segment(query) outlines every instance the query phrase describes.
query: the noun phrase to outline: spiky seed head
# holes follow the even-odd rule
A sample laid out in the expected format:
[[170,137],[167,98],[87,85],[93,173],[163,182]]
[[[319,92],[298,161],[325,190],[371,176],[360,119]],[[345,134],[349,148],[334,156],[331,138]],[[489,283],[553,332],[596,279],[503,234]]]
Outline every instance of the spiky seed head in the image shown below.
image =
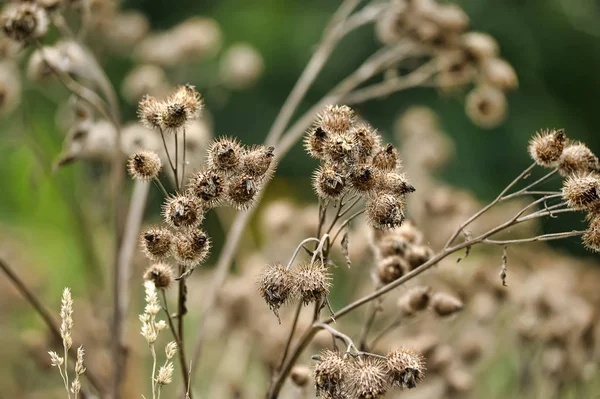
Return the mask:
[[162,166],[160,158],[154,151],[143,150],[132,154],[128,160],[128,170],[130,175],[135,179],[147,181],[157,178]]
[[197,227],[202,221],[204,217],[202,209],[199,200],[195,197],[180,195],[168,197],[163,206],[163,214],[165,222],[172,228],[190,228]]
[[403,237],[399,236],[395,234],[385,234],[381,239],[376,242],[375,247],[380,258],[384,258],[392,256],[397,256],[404,257],[409,248],[410,242]]
[[405,174],[401,174],[394,172],[388,172],[380,176],[383,176],[379,179],[377,179],[379,184],[376,191],[402,196],[415,191],[415,188],[408,181]]
[[405,219],[405,215],[404,211],[405,205],[402,199],[390,194],[382,194],[368,200],[366,204],[366,212],[368,224],[376,229],[382,230],[386,230],[399,227]]
[[375,168],[384,171],[393,171],[397,169],[399,165],[399,159],[397,151],[392,144],[387,144],[384,148],[379,151],[374,157],[372,163]]
[[166,289],[170,287],[174,279],[174,274],[173,269],[169,265],[162,263],[156,263],[147,268],[143,276],[145,280],[152,281],[158,289]]
[[392,231],[397,235],[406,239],[410,244],[414,244],[418,245],[422,242],[423,238],[423,234],[422,233],[411,220],[406,220],[401,226]]
[[403,296],[399,298],[398,305],[404,314],[408,315],[412,315],[427,308],[429,304],[432,295],[432,291],[430,287],[422,286],[418,286],[412,288],[406,292]]
[[317,395],[326,398],[340,398],[344,389],[344,379],[349,369],[349,365],[347,361],[341,357],[339,353],[328,350],[324,350],[319,356],[319,360],[314,370],[315,385]]
[[497,58],[487,60],[484,65],[484,71],[485,77],[488,83],[493,86],[505,91],[513,90],[518,87],[518,77],[513,67],[505,60]]
[[590,219],[588,227],[586,231],[583,235],[582,240],[586,248],[595,252],[600,252],[600,216],[593,214]]
[[33,2],[22,2],[20,3],[12,3],[5,6],[0,15],[0,22],[3,32],[11,39],[20,42],[38,39],[46,34],[48,27],[48,18],[47,14],[43,8]]
[[329,134],[319,126],[317,126],[312,128],[306,135],[304,139],[304,146],[307,153],[312,157],[318,159],[323,159],[326,153],[324,153],[326,144],[329,137]]
[[468,117],[477,125],[486,129],[493,128],[499,125],[505,120],[507,112],[507,102],[505,94],[501,90],[491,86],[479,86],[470,92],[466,98],[466,112]]
[[221,137],[214,141],[209,148],[208,153],[208,164],[210,168],[227,173],[234,173],[238,168],[241,161],[243,151],[241,146],[235,138]]
[[598,209],[598,205],[600,205],[600,198],[599,194],[600,184],[600,174],[593,172],[588,172],[586,173],[578,173],[570,175],[563,181],[562,194],[563,199],[567,201],[567,205],[571,208],[577,210],[591,210]]
[[290,375],[291,380],[296,386],[300,387],[304,387],[308,384],[311,374],[310,370],[307,366],[303,365],[297,365],[292,368]]
[[391,386],[387,377],[386,363],[381,359],[367,356],[365,357],[360,356],[356,361],[352,363],[352,367],[350,367],[348,379],[351,386],[352,397],[359,399],[376,399],[384,397]]
[[359,124],[350,128],[350,136],[352,137],[354,150],[354,155],[358,162],[366,162],[379,147],[380,145],[380,137],[376,130],[366,124]]
[[204,262],[210,253],[211,243],[210,239],[204,231],[197,229],[177,234],[174,240],[173,255],[178,262],[187,266],[193,267]]
[[529,142],[528,151],[531,157],[539,166],[550,167],[555,165],[559,159],[565,146],[566,140],[566,135],[564,129],[555,129],[553,130],[547,129],[536,133]]
[[167,360],[171,360],[175,355],[177,352],[178,347],[176,342],[174,341],[170,341],[165,347],[165,354],[167,358]]
[[267,147],[262,145],[258,145],[246,151],[242,157],[242,172],[256,178],[261,178],[273,170],[275,162],[274,152],[275,148],[271,146]]
[[159,227],[150,227],[142,233],[140,241],[143,253],[150,259],[157,261],[162,261],[166,259],[171,255],[171,251],[173,239],[171,232],[165,228]]
[[317,115],[316,122],[316,126],[321,127],[326,132],[332,134],[343,134],[347,132],[352,124],[354,123],[356,118],[353,110],[349,107],[344,105],[340,106],[336,105],[329,105],[324,108],[324,110]]
[[254,204],[261,187],[259,181],[250,175],[239,175],[232,178],[227,187],[227,191],[226,192],[228,200],[232,206],[239,210],[245,210],[251,208]]
[[192,177],[187,188],[189,194],[198,198],[202,201],[203,205],[209,208],[218,207],[224,198],[225,184],[225,176],[221,173],[213,169],[207,169],[196,172]]
[[197,118],[203,106],[203,101],[199,92],[195,90],[194,86],[188,84],[177,87],[179,88],[165,100],[161,116],[162,127],[166,131],[176,132],[185,126],[188,122]]
[[169,362],[165,365],[161,366],[158,372],[156,379],[156,383],[160,385],[167,385],[171,383],[174,370],[173,362]]
[[559,173],[563,176],[567,176],[574,173],[583,172],[599,171],[600,167],[598,159],[585,144],[579,142],[575,142],[565,147],[559,159],[558,163]]
[[154,97],[149,95],[145,95],[142,99],[139,104],[138,111],[138,115],[142,124],[151,129],[155,129],[159,130],[162,129],[162,117],[164,109],[164,105],[160,102]]
[[397,385],[403,388],[413,389],[423,380],[425,371],[425,362],[423,357],[418,351],[408,348],[398,348],[390,351],[387,355],[387,366],[389,373],[394,385]]
[[413,270],[420,266],[429,260],[433,255],[433,251],[430,247],[423,245],[412,245],[406,254],[406,259],[408,262],[410,267],[409,270]]
[[373,168],[371,164],[364,163],[366,164],[360,164],[352,167],[348,175],[348,182],[354,190],[362,194],[369,194],[373,192],[382,185],[383,175]]
[[462,35],[462,44],[469,56],[478,60],[483,60],[495,57],[499,54],[499,46],[496,40],[488,34],[479,32],[470,32]]
[[295,267],[293,273],[293,282],[301,301],[305,304],[307,304],[320,301],[328,296],[331,284],[330,282],[331,276],[323,265],[317,262],[313,263],[303,263]]
[[261,271],[258,277],[257,282],[258,290],[260,295],[265,301],[280,321],[279,308],[285,304],[290,299],[293,294],[294,288],[294,283],[291,271],[286,269],[281,263],[276,263],[265,266]]
[[377,274],[379,281],[383,284],[388,284],[398,279],[408,272],[409,266],[405,259],[399,256],[389,256],[379,261],[377,265]]
[[349,134],[343,133],[345,134],[329,135],[324,148],[325,159],[331,163],[337,165],[350,165],[354,163],[353,153],[354,151],[354,144],[352,138]]
[[432,306],[437,315],[444,317],[451,315],[463,309],[463,302],[457,298],[448,294],[444,293],[436,293],[432,298]]
[[318,168],[313,175],[313,187],[318,197],[324,199],[337,199],[345,192],[346,184],[346,179],[344,175],[338,171],[336,169],[333,165],[326,163]]

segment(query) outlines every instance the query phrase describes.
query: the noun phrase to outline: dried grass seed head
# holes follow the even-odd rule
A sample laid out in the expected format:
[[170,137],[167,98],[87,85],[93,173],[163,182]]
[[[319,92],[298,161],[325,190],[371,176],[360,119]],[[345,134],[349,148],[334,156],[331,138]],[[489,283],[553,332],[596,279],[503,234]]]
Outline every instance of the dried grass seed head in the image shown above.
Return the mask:
[[344,390],[344,380],[349,370],[349,366],[347,361],[341,357],[339,353],[329,350],[325,350],[319,354],[319,360],[315,367],[314,372],[315,384],[317,396],[321,396],[327,398],[343,398],[342,394]]
[[176,195],[167,198],[163,206],[163,214],[165,222],[172,228],[190,228],[197,227],[202,221],[204,217],[202,208],[200,202],[196,197],[181,195]]
[[389,373],[394,385],[397,385],[403,388],[414,388],[423,380],[425,371],[425,361],[422,355],[415,350],[407,348],[399,348],[390,351],[387,355],[387,365]]
[[528,147],[528,151],[531,157],[538,165],[546,167],[554,166],[560,158],[563,152],[567,138],[564,129],[548,129],[538,132],[530,141]]
[[208,151],[208,164],[210,168],[227,173],[233,173],[237,171],[241,161],[243,152],[242,146],[239,143],[235,138],[224,137],[220,137],[211,144]]
[[345,192],[346,186],[346,178],[344,174],[336,170],[334,166],[328,163],[326,163],[318,168],[313,175],[313,187],[318,197],[322,199],[337,199]]
[[292,272],[279,263],[268,265],[262,269],[258,277],[257,282],[258,290],[260,295],[265,301],[280,321],[279,308],[285,304],[292,296],[294,292],[294,284]]
[[304,147],[307,153],[312,157],[318,159],[323,159],[325,155],[325,147],[329,138],[329,134],[319,126],[315,126],[307,133],[304,139]]
[[39,39],[45,35],[47,31],[49,22],[47,14],[45,10],[37,4],[33,2],[22,2],[18,3],[10,3],[5,6],[0,15],[0,23],[3,31],[10,39],[21,42]]
[[343,134],[347,132],[354,123],[356,119],[354,112],[351,108],[345,105],[337,106],[339,105],[328,105],[317,115],[316,122],[316,126],[321,127],[326,132],[330,134]]
[[387,144],[384,148],[379,151],[373,158],[372,163],[375,168],[384,171],[392,171],[396,170],[399,166],[399,159],[397,151],[392,144]]
[[331,277],[326,268],[318,262],[312,263],[306,262],[294,267],[293,274],[293,282],[300,300],[305,304],[307,304],[320,301],[328,296],[331,284]]
[[366,356],[359,356],[356,361],[352,362],[349,370],[348,381],[351,387],[352,397],[358,399],[376,399],[384,397],[390,388],[390,384],[387,377],[386,362],[378,358]]
[[65,288],[62,293],[61,302],[60,318],[61,318],[60,332],[63,343],[66,348],[70,349],[73,341],[72,336],[72,330],[74,322],[72,317],[73,311],[73,302],[70,288]]
[[152,151],[143,150],[132,154],[128,160],[128,164],[127,164],[129,173],[133,178],[144,181],[148,181],[157,178],[162,166],[161,160],[158,154]]
[[405,259],[399,256],[390,256],[380,260],[377,265],[377,276],[379,280],[382,284],[388,284],[398,279],[408,272],[409,266]]
[[205,207],[212,208],[220,205],[224,198],[226,180],[223,174],[214,169],[205,169],[197,172],[193,175],[187,187],[188,193],[200,199]]
[[174,370],[173,362],[169,362],[162,366],[161,366],[158,372],[156,379],[156,383],[160,385],[167,385],[171,383],[172,381],[173,374]]
[[163,129],[166,131],[176,132],[185,126],[188,122],[197,118],[203,106],[203,101],[199,92],[197,92],[193,86],[187,84],[179,87],[176,91],[166,99],[162,109],[161,120]]
[[210,239],[206,233],[199,229],[189,230],[190,231],[180,233],[176,235],[174,240],[173,255],[178,262],[187,266],[195,266],[204,262],[210,253],[211,243]]
[[140,241],[143,253],[150,259],[156,261],[162,261],[166,259],[171,255],[171,251],[173,239],[171,232],[165,228],[155,226],[149,228],[142,233]]
[[563,182],[562,195],[564,200],[566,200],[569,207],[576,210],[593,210],[599,208],[600,200],[599,190],[600,188],[600,175],[594,172],[590,172],[586,173],[578,173],[568,176]]
[[380,146],[380,137],[377,130],[366,124],[358,124],[350,128],[350,134],[353,140],[354,157],[359,162],[367,162],[373,154]]
[[146,269],[143,276],[144,280],[153,281],[157,289],[166,289],[170,287],[175,278],[173,269],[170,265],[163,263],[155,263]]
[[405,214],[404,210],[405,206],[404,201],[396,196],[389,194],[382,194],[368,200],[366,204],[366,212],[368,224],[376,229],[382,230],[386,230],[398,227],[401,225],[405,218]]
[[270,174],[269,172],[274,169],[275,159],[274,152],[275,148],[271,146],[258,145],[252,147],[244,153],[241,160],[242,164],[241,166],[243,173],[247,174],[256,178],[260,178]]
[[444,317],[451,315],[462,310],[463,308],[463,302],[457,298],[448,294],[444,293],[436,293],[432,298],[432,306],[437,315]]
[[486,86],[480,86],[471,91],[466,98],[466,112],[468,117],[478,126],[488,129],[493,128],[499,125],[505,120],[507,112],[507,102],[505,94],[499,89],[488,85]]
[[261,188],[260,181],[249,175],[241,175],[232,177],[227,187],[227,198],[229,203],[235,208],[239,210],[245,210],[251,208],[255,203],[255,201]]
[[574,173],[598,171],[600,167],[598,159],[585,144],[578,142],[574,142],[565,147],[559,159],[558,163],[559,173],[564,177]]
[[600,252],[600,216],[596,214],[592,214],[590,220],[589,224],[585,233],[583,234],[582,239],[584,246],[588,249],[595,252]]

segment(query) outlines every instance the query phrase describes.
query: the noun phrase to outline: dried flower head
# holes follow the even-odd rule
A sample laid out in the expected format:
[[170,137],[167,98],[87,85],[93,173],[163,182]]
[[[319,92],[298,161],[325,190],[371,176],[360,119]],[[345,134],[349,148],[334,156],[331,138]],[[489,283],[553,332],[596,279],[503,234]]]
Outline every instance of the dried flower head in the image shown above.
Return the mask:
[[232,206],[239,210],[245,210],[252,207],[254,204],[261,187],[259,182],[252,176],[243,174],[238,176],[233,177],[229,183],[226,191],[228,200]]
[[46,34],[48,27],[48,18],[45,10],[34,2],[21,2],[19,3],[10,3],[6,5],[0,16],[0,22],[3,32],[11,39],[17,41],[26,41],[38,39]]
[[174,341],[170,341],[165,347],[165,353],[167,360],[171,360],[175,355],[177,352],[178,347],[176,342]]
[[293,294],[294,284],[292,274],[290,270],[286,269],[283,265],[277,263],[265,266],[258,277],[257,282],[259,294],[265,301],[280,321],[279,312],[279,308],[287,302]]
[[308,304],[312,302],[318,302],[327,297],[330,289],[331,283],[330,284],[331,277],[326,268],[321,264],[316,262],[314,263],[303,263],[295,267],[293,271],[293,282],[301,301],[305,304]]
[[138,115],[143,125],[151,129],[162,129],[162,117],[164,109],[164,104],[160,102],[154,97],[149,95],[145,95],[142,99],[139,104],[138,111]]
[[378,262],[377,267],[377,274],[379,281],[383,284],[388,284],[396,280],[404,275],[409,270],[409,266],[405,259],[399,256],[390,256],[385,258]]
[[350,130],[350,134],[353,140],[354,155],[358,162],[366,162],[371,157],[375,150],[379,148],[380,144],[380,137],[376,130],[367,124],[354,125]]
[[398,305],[405,315],[412,315],[415,313],[426,309],[430,302],[432,291],[430,287],[422,286],[418,286],[412,288],[406,292],[403,296],[398,299]]
[[518,77],[513,67],[505,60],[497,58],[493,58],[486,61],[484,65],[484,73],[487,83],[502,90],[507,91],[516,89],[518,86]]
[[70,288],[65,288],[62,293],[60,314],[61,320],[60,332],[63,343],[66,349],[70,349],[72,345],[72,335],[73,321],[72,317],[73,311],[73,302],[71,294]]
[[547,167],[554,166],[559,159],[565,146],[566,138],[564,129],[558,129],[552,130],[546,129],[539,132],[530,140],[528,150],[531,157],[538,165]]
[[319,356],[319,360],[314,370],[315,384],[317,395],[327,398],[343,398],[342,394],[344,390],[344,378],[348,371],[349,367],[348,362],[341,357],[339,353],[328,350],[324,350]]
[[59,367],[64,363],[64,359],[60,356],[54,351],[49,351],[48,354],[50,355],[51,361],[51,366],[55,367]]
[[479,86],[469,93],[466,98],[466,112],[469,118],[476,124],[484,128],[492,128],[501,124],[505,119],[507,112],[507,102],[505,94],[499,89],[489,86]]
[[434,310],[438,315],[443,317],[451,315],[463,309],[463,305],[462,301],[455,297],[448,294],[442,293],[436,293],[432,298],[432,306]]
[[229,47],[221,57],[220,62],[220,75],[224,83],[228,86],[234,89],[244,89],[250,87],[258,80],[264,69],[264,62],[261,54],[253,47],[244,43],[238,43]]
[[335,199],[340,197],[345,191],[346,183],[346,179],[344,175],[336,170],[336,169],[333,165],[326,163],[316,170],[313,176],[313,187],[318,197],[324,199]]
[[598,171],[600,168],[599,160],[585,144],[579,142],[575,142],[565,147],[558,162],[559,172],[562,176],[567,176],[574,173],[581,172],[585,172]]
[[378,183],[377,191],[402,196],[415,191],[415,187],[410,184],[406,178],[405,174],[401,174],[394,172],[388,172],[381,175],[382,177],[378,179]]
[[365,164],[360,164],[353,167],[348,175],[348,182],[354,190],[362,194],[369,194],[382,185],[383,175],[377,172],[371,164]]
[[163,206],[163,214],[165,222],[171,227],[175,228],[179,228],[183,227],[188,228],[197,227],[202,221],[204,217],[200,202],[197,198],[183,195],[177,195],[167,198]]
[[309,131],[306,135],[304,139],[304,145],[305,149],[310,156],[317,159],[323,159],[325,147],[329,136],[328,133],[319,126],[316,126]]
[[374,157],[372,163],[374,167],[380,170],[385,171],[392,171],[398,168],[399,164],[399,160],[397,151],[392,144],[387,144],[384,148],[379,151]]
[[499,47],[497,42],[493,37],[488,34],[480,32],[470,32],[462,35],[462,45],[470,56],[478,60],[483,60],[495,57],[499,54]]
[[370,226],[380,230],[392,229],[401,225],[405,218],[404,208],[405,206],[402,199],[390,194],[382,194],[368,200],[366,204],[366,210],[367,220]]
[[395,234],[386,234],[378,240],[375,244],[376,249],[379,257],[384,258],[393,256],[397,256],[404,257],[410,245],[409,241],[403,237]]
[[375,399],[382,398],[390,388],[390,384],[387,377],[386,363],[381,359],[373,357],[365,357],[361,356],[353,363],[349,370],[348,380],[351,387],[352,397],[359,399]]
[[348,134],[342,133],[343,134],[329,135],[324,148],[325,159],[330,162],[336,165],[350,165],[354,163],[353,153],[354,149],[354,145],[352,137]]
[[433,251],[430,247],[423,245],[414,245],[407,251],[406,258],[410,266],[409,270],[413,270],[420,266],[429,260],[433,255]]
[[262,145],[252,147],[242,155],[242,172],[256,178],[260,178],[268,174],[273,170],[275,162],[274,159],[274,152],[275,148],[271,146],[267,147]]
[[140,241],[143,252],[149,259],[157,261],[164,260],[170,256],[170,254],[172,243],[172,235],[170,231],[164,228],[158,227],[150,227],[142,233]]
[[311,373],[309,368],[304,365],[297,365],[292,368],[290,373],[290,377],[292,381],[296,386],[300,387],[304,387],[308,384],[310,377]]
[[418,352],[412,349],[404,348],[391,350],[387,355],[387,365],[393,384],[401,387],[410,389],[415,388],[417,384],[421,382],[424,377],[425,367],[424,357]]
[[172,267],[166,264],[162,263],[156,263],[147,268],[143,275],[144,279],[150,281],[154,282],[156,288],[161,289],[166,289],[170,287],[174,279],[174,273]]
[[210,252],[211,242],[206,233],[201,230],[191,230],[186,232],[177,234],[174,241],[173,255],[178,262],[190,267],[194,267],[206,260]]
[[165,365],[160,367],[156,379],[156,383],[160,385],[167,385],[171,383],[174,370],[173,362],[169,362]]
[[128,161],[128,170],[131,176],[135,179],[147,181],[157,178],[162,166],[160,158],[156,152],[144,150],[143,151],[139,151],[131,155]]
[[144,283],[146,305],[143,314],[139,315],[139,318],[142,325],[140,332],[141,334],[146,340],[149,345],[155,342],[160,332],[166,328],[166,324],[163,320],[159,321],[156,321],[156,315],[160,312],[161,308],[160,304],[159,304],[157,291],[154,282],[150,280],[146,280]]
[[220,172],[231,173],[235,172],[238,168],[240,164],[243,152],[241,146],[236,139],[227,137],[220,137],[213,142],[209,148],[208,153],[208,163],[209,167]]
[[589,225],[585,233],[583,234],[582,239],[585,247],[595,252],[600,252],[600,216],[594,214],[591,218]]
[[576,210],[591,210],[598,209],[598,205],[600,204],[600,197],[599,193],[600,185],[600,175],[594,172],[589,172],[587,173],[578,173],[570,175],[563,181],[562,196],[566,200],[569,207]]
[[346,133],[355,120],[355,115],[353,110],[349,107],[344,105],[340,106],[336,105],[327,105],[324,110],[317,115],[316,126],[320,127],[326,132],[332,134],[342,134]]
[[208,208],[212,208],[220,205],[224,198],[225,184],[225,176],[221,173],[213,169],[209,169],[205,170],[201,170],[193,175],[188,185],[188,193],[198,198],[202,201],[202,204]]
[[407,220],[400,226],[391,232],[397,235],[406,239],[409,243],[418,245],[422,242],[423,238],[423,234],[422,233],[411,220]]
[[195,90],[194,86],[188,85],[179,86],[175,92],[167,98],[162,109],[161,118],[162,128],[166,131],[176,132],[180,129],[184,127],[186,123],[197,118],[203,106],[203,101],[199,93]]

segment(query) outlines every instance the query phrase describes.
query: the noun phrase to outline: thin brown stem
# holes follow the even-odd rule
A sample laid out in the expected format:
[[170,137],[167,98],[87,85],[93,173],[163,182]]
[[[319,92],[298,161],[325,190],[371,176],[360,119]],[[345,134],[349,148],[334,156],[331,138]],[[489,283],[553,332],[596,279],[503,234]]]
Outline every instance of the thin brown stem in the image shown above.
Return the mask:
[[[189,373],[187,373],[187,362],[185,354],[184,325],[184,317],[187,312],[186,304],[187,294],[186,279],[180,279],[178,283],[178,293],[177,330],[180,342],[179,349],[179,354],[182,371],[184,389],[186,389],[189,384]],[[184,273],[184,267],[180,265],[179,270],[180,275]],[[193,393],[189,392],[190,397],[191,399]]]
[[369,350],[367,349],[369,348],[366,344],[367,338],[376,318],[377,314],[381,308],[380,301],[378,304],[374,301],[371,306],[368,312],[368,316],[366,319],[361,331],[359,338],[359,347],[361,351]]
[[290,332],[287,339],[285,348],[283,352],[282,358],[279,366],[277,370],[280,370],[284,363],[292,341],[294,336],[297,324],[303,305],[304,304],[300,301],[297,306],[292,325],[290,329]]
[[483,243],[497,245],[504,245],[526,243],[544,241],[548,241],[566,238],[580,236],[586,233],[586,231],[575,231],[556,233],[546,234],[528,238],[508,240],[494,240],[486,239],[482,241]]
[[175,177],[176,179],[176,177],[175,173],[176,169],[171,158],[166,141],[163,130],[161,129],[159,129],[161,136],[163,144],[163,146],[165,150],[169,164],[173,173],[174,173]]
[[168,307],[168,303],[165,291],[164,289],[160,289],[163,299],[164,305],[163,305],[167,318],[170,329],[179,349],[178,351],[179,355],[178,355],[180,362],[180,366],[182,374],[182,382],[184,385],[184,391],[186,391],[189,386],[190,382],[189,371],[184,350],[183,343],[174,324],[173,319]]
[[402,317],[398,317],[392,321],[389,325],[385,327],[376,334],[371,342],[367,347],[370,348],[375,348],[377,344],[381,339],[392,331],[400,325],[402,321]]
[[186,130],[184,127],[183,132],[183,145],[182,143],[183,149],[182,148],[183,156],[182,171],[180,187],[183,187],[185,182],[185,178],[186,158]]
[[179,155],[178,146],[179,148],[178,142],[179,140],[177,131],[174,135],[175,145],[175,164],[174,169],[175,183],[176,189],[179,194],[180,190],[180,182],[178,173],[179,163]]

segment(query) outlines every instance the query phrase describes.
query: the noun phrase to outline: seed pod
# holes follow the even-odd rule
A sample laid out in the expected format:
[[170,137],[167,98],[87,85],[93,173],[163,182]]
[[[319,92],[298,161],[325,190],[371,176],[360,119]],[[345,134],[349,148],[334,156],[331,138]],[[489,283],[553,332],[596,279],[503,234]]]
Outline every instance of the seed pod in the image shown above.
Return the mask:
[[163,207],[163,213],[165,221],[170,227],[175,228],[185,227],[190,228],[198,226],[203,220],[204,216],[198,198],[180,195],[168,197]]
[[351,165],[354,161],[353,157],[354,145],[351,135],[346,134],[340,134],[333,136],[329,136],[325,144],[324,153],[324,158],[331,163],[335,165],[344,166]]
[[404,174],[400,174],[393,172],[389,172],[384,174],[383,174],[381,178],[377,179],[379,183],[377,189],[379,192],[388,193],[401,196],[414,192],[415,188],[408,182]]
[[584,173],[587,172],[598,171],[600,167],[598,159],[584,143],[576,142],[565,147],[558,162],[559,172],[562,176],[567,176],[574,173],[580,172]]
[[260,295],[265,301],[280,321],[279,308],[287,302],[293,294],[294,286],[292,274],[285,267],[278,263],[276,264],[268,265],[262,269],[257,281],[258,289]]
[[200,199],[207,208],[213,208],[219,206],[224,199],[225,183],[225,177],[220,173],[212,169],[205,170],[201,170],[193,175],[188,185],[188,193]]
[[505,120],[507,112],[507,102],[505,94],[500,90],[491,86],[479,86],[469,93],[466,98],[466,112],[468,117],[478,126],[488,129],[496,127]]
[[252,148],[245,153],[242,157],[242,172],[255,178],[261,178],[274,169],[274,147],[267,147],[260,145]]
[[227,187],[227,197],[230,204],[238,210],[245,210],[250,208],[254,205],[257,195],[260,190],[260,185],[254,178],[248,175],[241,175],[232,178]]
[[438,315],[443,317],[451,315],[463,309],[463,303],[457,298],[453,296],[443,293],[436,293],[432,299],[432,306],[434,310]]
[[144,273],[144,279],[153,282],[157,288],[162,289],[166,289],[170,287],[174,279],[173,269],[169,265],[162,263],[156,263],[149,267]]
[[546,167],[554,166],[563,152],[566,140],[564,129],[552,130],[545,129],[539,132],[530,140],[528,150],[531,157],[538,165]]
[[157,261],[163,261],[171,255],[171,251],[173,238],[169,230],[159,227],[151,227],[143,232],[140,240],[143,252],[149,259]]
[[325,132],[336,135],[337,134],[343,134],[347,132],[350,127],[355,121],[354,111],[349,107],[344,105],[340,106],[334,105],[327,105],[324,110],[317,115],[316,126],[322,128]]
[[399,160],[397,151],[392,144],[388,144],[374,156],[372,163],[374,168],[384,171],[392,171],[397,169],[399,165]]
[[31,2],[23,2],[9,4],[5,6],[0,17],[0,23],[3,31],[7,36],[13,40],[20,42],[28,41],[38,39],[46,34],[48,27],[48,18],[44,9],[40,7],[35,3]]
[[424,377],[425,367],[424,357],[418,352],[412,349],[404,348],[398,348],[390,351],[387,355],[387,366],[389,373],[394,385],[397,385],[403,388],[415,388],[417,384],[421,382]]
[[331,284],[330,282],[331,276],[325,267],[319,263],[303,263],[296,267],[293,272],[293,277],[294,285],[301,300],[305,305],[314,302],[318,302],[324,299],[328,296]]
[[310,156],[317,159],[323,159],[325,154],[324,152],[325,148],[329,135],[320,127],[318,126],[311,129],[306,135],[304,139],[304,145],[305,149]]
[[393,256],[397,256],[404,257],[404,256],[409,248],[409,242],[403,237],[399,236],[395,234],[384,235],[376,244],[375,247],[378,251],[378,255],[382,258]]
[[398,256],[391,256],[381,260],[377,266],[377,275],[381,283],[388,284],[398,279],[404,275],[408,271],[409,267],[406,261],[402,258]]
[[365,124],[361,124],[350,128],[350,134],[353,141],[354,157],[359,162],[366,162],[372,155],[379,146],[380,138],[376,130]]
[[303,365],[297,365],[292,368],[290,373],[290,377],[292,381],[296,386],[301,387],[305,387],[309,381],[311,372],[307,366]]
[[208,151],[208,164],[210,168],[220,172],[233,173],[237,170],[240,164],[243,151],[237,140],[233,138],[221,137],[213,142]]
[[328,350],[324,350],[319,357],[319,361],[315,367],[314,372],[316,392],[318,397],[319,396],[326,398],[342,398],[344,387],[344,378],[348,372],[349,367],[348,362],[339,355],[339,353]]
[[600,216],[592,213],[590,222],[588,227],[585,233],[583,234],[582,239],[585,247],[595,252],[600,252]]
[[382,398],[386,394],[390,387],[387,377],[386,363],[382,359],[367,356],[363,357],[361,356],[353,363],[349,370],[348,382],[351,386],[350,390],[353,398],[362,399],[369,399]]
[[403,295],[398,301],[398,305],[405,315],[412,315],[415,313],[426,309],[430,302],[432,291],[430,287],[422,286],[418,286],[412,288]]
[[366,204],[366,212],[368,224],[376,229],[385,230],[397,227],[401,225],[405,218],[404,209],[404,203],[401,199],[389,194],[382,194],[368,200]]
[[348,176],[348,181],[352,188],[353,188],[358,192],[362,194],[367,194],[373,192],[376,188],[380,187],[383,177],[379,172],[378,174],[370,164],[361,164],[353,167]]
[[205,261],[209,254],[211,245],[210,238],[201,230],[192,230],[184,233],[180,233],[175,237],[173,255],[178,262],[193,269],[197,265]]
[[600,189],[600,175],[594,172],[589,172],[587,173],[579,173],[571,175],[563,181],[562,195],[563,199],[567,201],[567,205],[571,208],[577,210],[591,210],[598,209],[598,205],[600,204],[600,198],[598,190]]
[[164,131],[176,132],[182,128],[190,121],[197,118],[203,106],[203,101],[199,93],[195,90],[194,86],[188,85],[179,86],[174,93],[167,98],[162,109],[161,117],[162,127]]
[[128,171],[133,178],[144,181],[148,181],[157,178],[162,166],[160,158],[156,152],[144,150],[143,151],[139,151],[130,156],[128,163]]
[[325,164],[316,170],[313,176],[313,187],[318,197],[324,199],[335,199],[340,197],[345,191],[346,178],[340,173],[330,164]]
[[420,266],[429,260],[433,256],[433,252],[431,248],[427,246],[419,245],[414,245],[407,251],[406,258],[410,266],[409,270],[413,270]]

